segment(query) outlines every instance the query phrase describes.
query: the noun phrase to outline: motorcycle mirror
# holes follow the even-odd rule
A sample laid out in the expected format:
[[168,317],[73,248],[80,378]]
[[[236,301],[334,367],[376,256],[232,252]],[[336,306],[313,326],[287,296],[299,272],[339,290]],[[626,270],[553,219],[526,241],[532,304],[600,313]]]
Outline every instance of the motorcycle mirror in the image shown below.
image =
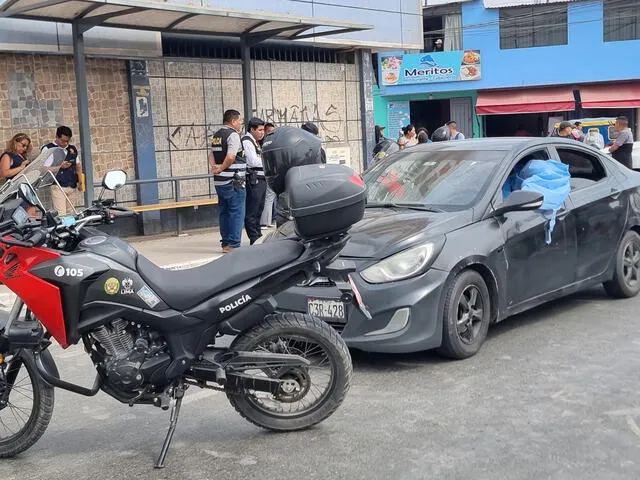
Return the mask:
[[126,183],[127,177],[127,173],[122,170],[113,170],[107,172],[103,178],[102,185],[105,189],[110,190],[117,190],[123,187]]
[[35,191],[32,186],[28,183],[21,183],[18,188],[19,194],[22,200],[23,200],[28,204],[32,206],[37,207],[44,212],[37,195]]

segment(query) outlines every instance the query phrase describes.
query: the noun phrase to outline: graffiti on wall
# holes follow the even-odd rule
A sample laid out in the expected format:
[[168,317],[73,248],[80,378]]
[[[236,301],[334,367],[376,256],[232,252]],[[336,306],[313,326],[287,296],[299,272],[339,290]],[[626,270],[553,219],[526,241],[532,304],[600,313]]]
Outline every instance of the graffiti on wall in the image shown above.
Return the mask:
[[[301,107],[294,105],[282,108],[273,108],[254,110],[252,114],[268,122],[273,123],[277,126],[288,124],[298,126],[306,122],[314,122],[320,130],[320,135],[325,142],[344,142],[344,121],[337,107],[332,104],[322,113],[316,103],[309,107]],[[219,129],[221,125],[209,124],[204,126],[193,124],[187,125],[180,125],[169,129],[168,141],[172,150],[191,150],[208,148],[212,136]]]
[[253,114],[261,118],[266,122],[270,122],[276,125],[289,124],[301,124],[307,122],[312,122],[317,124],[324,141],[331,142],[341,142],[345,140],[343,137],[343,119],[339,111],[335,105],[331,104],[327,109],[322,112],[317,104],[313,104],[309,107],[305,106],[292,105],[281,108],[264,108],[259,111],[254,109]]

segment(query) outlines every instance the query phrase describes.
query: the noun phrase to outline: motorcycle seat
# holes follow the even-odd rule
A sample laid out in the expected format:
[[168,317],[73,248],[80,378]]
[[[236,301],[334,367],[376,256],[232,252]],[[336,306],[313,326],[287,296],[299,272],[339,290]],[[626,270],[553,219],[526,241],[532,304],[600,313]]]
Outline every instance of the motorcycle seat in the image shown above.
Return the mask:
[[200,266],[183,270],[171,270],[163,269],[141,255],[138,255],[137,262],[138,273],[154,292],[170,307],[176,310],[183,311],[195,306],[223,291],[272,271],[301,257],[304,247],[298,241],[285,239],[238,249],[226,254],[222,257]]

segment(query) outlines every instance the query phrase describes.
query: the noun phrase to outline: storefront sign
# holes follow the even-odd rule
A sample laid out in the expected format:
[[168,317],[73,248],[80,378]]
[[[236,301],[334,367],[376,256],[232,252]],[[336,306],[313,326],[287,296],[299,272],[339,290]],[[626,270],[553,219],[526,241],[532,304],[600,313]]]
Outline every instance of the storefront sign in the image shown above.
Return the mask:
[[481,76],[481,58],[479,50],[465,50],[463,51],[436,52],[416,54],[394,55],[381,55],[379,72],[381,76],[380,83],[385,86],[391,86],[413,84],[479,80]]
[[387,106],[387,124],[385,134],[386,137],[394,140],[399,138],[402,133],[402,128],[410,123],[410,104],[407,100],[403,102],[390,102]]

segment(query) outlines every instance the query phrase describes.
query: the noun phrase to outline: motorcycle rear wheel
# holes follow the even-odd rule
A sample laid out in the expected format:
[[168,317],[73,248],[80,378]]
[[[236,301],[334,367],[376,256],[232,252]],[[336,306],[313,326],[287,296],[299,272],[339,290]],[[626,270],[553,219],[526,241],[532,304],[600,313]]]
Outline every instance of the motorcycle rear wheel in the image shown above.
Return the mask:
[[[0,365],[0,400],[8,387],[9,390],[5,405],[0,405],[0,458],[11,458],[31,447],[44,433],[51,419],[54,405],[54,388],[46,384],[38,373],[33,356],[25,350],[19,350],[11,358]],[[11,386],[7,381],[7,377],[11,371],[16,375]],[[8,425],[14,423],[21,424],[24,420],[24,426],[16,427],[14,432]],[[29,403],[33,404],[30,410],[25,406]]]
[[[272,353],[287,353],[299,355],[311,361],[311,366],[307,369],[292,369],[288,372],[279,372],[279,378],[286,378],[294,388],[277,396],[259,392],[246,391],[239,393],[227,391],[227,396],[231,404],[245,419],[262,428],[281,432],[307,429],[330,417],[342,403],[349,389],[352,375],[352,367],[351,358],[346,344],[335,330],[320,319],[300,313],[282,313],[268,316],[258,324],[236,338],[229,349],[239,351],[268,351]],[[326,387],[323,392],[316,382],[325,376],[319,371],[326,363],[330,370]],[[309,397],[316,392],[320,392],[319,398],[309,404]],[[301,405],[305,408],[299,411],[294,411],[292,405]],[[246,373],[262,372],[269,375],[264,369]]]

